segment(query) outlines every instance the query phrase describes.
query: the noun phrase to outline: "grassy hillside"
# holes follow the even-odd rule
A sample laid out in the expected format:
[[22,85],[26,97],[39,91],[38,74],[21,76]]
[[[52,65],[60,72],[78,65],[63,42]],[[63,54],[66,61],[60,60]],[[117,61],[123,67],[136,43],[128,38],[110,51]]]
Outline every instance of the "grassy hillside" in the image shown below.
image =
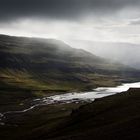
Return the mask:
[[27,38],[19,37],[15,37],[0,35],[0,82],[8,85],[26,89],[44,90],[53,91],[57,91],[88,90],[98,86],[108,86],[115,85],[120,82],[124,81],[137,80],[139,72],[127,67],[120,64],[114,63],[109,62],[83,50],[75,49],[60,41],[51,39]]
[[[34,104],[33,99],[54,94],[60,94],[66,92],[90,90],[98,86],[114,86],[123,82],[131,82],[140,80],[140,72],[136,70],[117,63],[113,63],[96,56],[83,50],[75,49],[60,41],[51,39],[28,38],[0,35],[0,113],[8,111],[13,111],[22,110],[27,108]],[[90,139],[90,136],[95,137],[95,133],[99,133],[96,127],[101,128],[102,132],[109,132],[108,134],[102,133],[100,138],[104,138],[104,136],[112,136],[116,130],[112,130],[112,126],[116,128],[123,124],[127,116],[135,115],[127,118],[128,124],[131,119],[137,122],[135,119],[137,114],[132,112],[135,108],[135,113],[138,113],[135,105],[130,107],[133,103],[130,98],[134,99],[139,107],[138,96],[138,91],[132,91],[132,95],[130,90],[128,96],[117,95],[112,97],[106,98],[102,101],[96,101],[95,103],[80,107],[83,103],[76,104],[72,103],[68,104],[57,104],[39,107],[37,107],[31,111],[20,114],[16,113],[10,115],[3,120],[7,125],[1,125],[1,119],[0,122],[0,138],[7,140],[30,139],[36,140],[55,139],[73,139],[86,138]],[[113,117],[116,116],[115,118],[111,118],[112,112],[114,108],[118,111],[113,113]],[[82,134],[84,129],[85,135]],[[116,114],[120,111],[121,113]],[[110,118],[108,122],[108,117]]]
[[83,104],[60,104],[44,106],[37,108],[25,113],[21,114],[14,114],[4,121],[9,125],[1,126],[0,124],[0,138],[7,140],[65,140],[107,140],[105,139],[112,140],[131,140],[138,139],[140,136],[139,130],[140,126],[139,120],[140,118],[140,100],[139,102],[140,94],[140,89],[130,89],[129,91],[108,97],[96,100],[93,103],[81,105]]
[[140,120],[140,109],[139,111],[140,103],[139,99],[140,95],[140,89],[130,89],[129,91],[112,96],[101,99],[99,99],[93,103],[82,106],[78,109],[74,110],[69,118],[66,118],[61,125],[59,125],[54,129],[48,133],[39,135],[40,136],[35,139],[46,140],[44,139],[51,140],[92,140],[90,139],[99,140],[107,140],[105,139],[112,140],[128,140],[139,139],[140,135],[139,131],[140,125],[139,118]]

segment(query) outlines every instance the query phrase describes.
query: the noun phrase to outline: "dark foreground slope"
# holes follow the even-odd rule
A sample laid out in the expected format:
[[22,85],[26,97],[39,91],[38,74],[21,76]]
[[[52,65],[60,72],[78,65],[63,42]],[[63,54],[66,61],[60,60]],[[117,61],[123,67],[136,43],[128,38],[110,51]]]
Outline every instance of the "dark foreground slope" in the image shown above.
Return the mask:
[[99,99],[92,103],[86,105],[81,103],[79,104],[60,104],[44,106],[36,108],[28,112],[20,114],[7,115],[7,117],[3,121],[7,124],[3,125],[0,125],[0,138],[3,140],[135,140],[139,139],[140,135],[140,93],[140,89],[130,89],[129,91],[108,97],[103,98]]
[[21,37],[15,37],[0,35],[0,80],[2,88],[8,85],[28,90],[36,90],[59,91],[82,90],[91,89],[98,86],[109,86],[114,85],[123,81],[130,81],[138,79],[139,72],[133,69],[127,67],[120,64],[109,62],[83,50],[75,49],[60,41],[52,39],[27,38]]
[[[139,81],[140,77],[139,71],[129,68],[125,66],[104,60],[85,51],[72,48],[60,41],[49,39],[25,38],[0,35],[0,112],[2,113],[8,111],[21,110],[27,108],[32,103],[33,99],[44,95],[57,94],[64,92],[88,90],[98,86],[112,86],[122,82]],[[129,136],[127,131],[129,131],[133,134],[129,135],[135,139],[139,126],[139,90],[127,92],[131,94],[118,95],[106,98],[97,101],[92,104],[90,104],[83,106],[76,110],[79,106],[83,105],[83,103],[75,104],[58,104],[38,107],[28,112],[24,112],[21,114],[9,114],[2,120],[6,125],[0,124],[0,139],[11,140],[26,140],[30,139],[34,140],[65,139],[105,139],[121,137],[125,139]],[[74,108],[73,114],[71,113]]]
[[90,104],[89,104],[82,106],[78,109],[73,111],[71,115],[64,124],[58,126],[58,127],[55,131],[55,129],[46,136],[48,134],[44,134],[36,139],[45,140],[135,140],[140,138],[140,89],[130,89],[129,91],[112,96],[101,99],[98,100]]

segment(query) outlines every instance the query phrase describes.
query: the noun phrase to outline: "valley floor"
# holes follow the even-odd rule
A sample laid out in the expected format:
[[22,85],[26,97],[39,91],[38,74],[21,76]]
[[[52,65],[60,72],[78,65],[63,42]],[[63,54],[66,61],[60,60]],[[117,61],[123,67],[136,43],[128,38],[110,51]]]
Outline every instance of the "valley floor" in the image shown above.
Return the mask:
[[11,140],[59,140],[107,140],[134,140],[139,139],[140,135],[140,99],[140,89],[130,89],[126,92],[96,100],[95,102],[87,104],[83,103],[79,104],[72,104],[74,103],[63,105],[65,104],[60,104],[45,106],[40,107],[42,108],[36,108],[19,116],[18,114],[15,114],[7,120],[8,124],[4,126],[0,126],[0,139]]
[[47,136],[42,137],[41,139],[60,140],[94,140],[134,140],[139,139],[140,135],[140,99],[140,89],[130,89],[129,91],[112,96],[103,98],[96,101],[90,104],[85,105],[74,111],[73,112],[66,123],[56,131],[52,132]]

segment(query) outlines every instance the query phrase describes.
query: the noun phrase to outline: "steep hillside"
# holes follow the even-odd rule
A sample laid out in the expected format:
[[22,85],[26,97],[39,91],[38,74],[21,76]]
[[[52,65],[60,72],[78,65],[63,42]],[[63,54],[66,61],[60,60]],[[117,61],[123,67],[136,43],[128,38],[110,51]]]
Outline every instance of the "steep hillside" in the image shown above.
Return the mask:
[[76,104],[72,103],[68,104],[60,104],[44,106],[36,108],[28,112],[21,114],[14,114],[9,116],[5,121],[8,125],[0,125],[0,138],[6,140],[65,140],[93,140],[91,139],[98,140],[132,140],[139,139],[140,135],[139,131],[140,129],[140,100],[139,102],[140,94],[140,89],[131,89],[126,92],[107,97],[101,98],[103,99],[98,99],[91,103],[81,104],[83,103]]
[[0,35],[0,78],[1,86],[6,85],[27,89],[41,90],[56,91],[60,91],[81,90],[90,89],[97,86],[109,86],[114,85],[122,81],[126,81],[135,80],[138,76],[139,72],[132,69],[126,67],[120,64],[114,63],[109,62],[83,50],[77,49],[72,48],[66,44],[60,41],[51,39],[28,38],[20,37],[15,37]]
[[98,56],[100,56],[106,59],[112,60],[114,61],[118,61],[122,63],[123,64],[128,65],[135,68],[140,69],[140,54],[139,56],[140,49],[140,45],[138,44],[129,43],[115,42],[99,42],[91,41],[77,40],[73,40],[69,44],[77,48],[83,48],[87,50],[88,51],[92,52]]
[[[98,140],[128,140],[139,139],[140,135],[139,131],[140,125],[139,118],[140,120],[140,108],[139,110],[140,104],[139,98],[140,96],[140,89],[131,89],[126,92],[101,99],[100,99],[90,104],[85,105],[80,107],[80,108],[73,111],[69,118],[65,118],[65,122],[60,125],[58,125],[56,129],[54,129],[48,133],[46,133],[42,134],[42,137],[40,136],[32,139],[49,140],[93,140],[91,139]],[[42,130],[39,131],[42,132]]]

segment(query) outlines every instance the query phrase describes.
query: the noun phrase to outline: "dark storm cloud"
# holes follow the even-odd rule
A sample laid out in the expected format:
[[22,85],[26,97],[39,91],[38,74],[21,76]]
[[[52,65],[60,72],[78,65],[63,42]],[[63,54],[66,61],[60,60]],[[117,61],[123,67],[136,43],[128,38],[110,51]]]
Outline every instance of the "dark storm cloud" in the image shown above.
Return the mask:
[[28,17],[32,17],[30,16],[37,17],[57,18],[68,19],[75,18],[79,17],[84,16],[89,13],[98,14],[110,14],[119,10],[122,8],[128,7],[131,6],[139,6],[140,2],[139,3],[140,0],[0,0],[0,21],[10,20],[15,18]]

